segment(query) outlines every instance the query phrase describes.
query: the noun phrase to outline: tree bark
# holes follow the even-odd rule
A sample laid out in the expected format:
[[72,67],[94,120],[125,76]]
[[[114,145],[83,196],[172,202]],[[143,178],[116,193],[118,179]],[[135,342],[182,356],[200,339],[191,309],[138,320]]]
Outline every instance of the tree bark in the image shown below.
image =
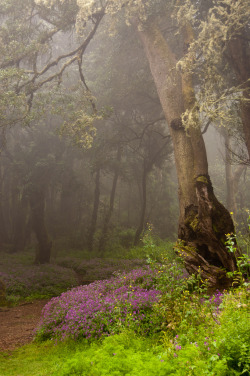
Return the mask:
[[231,282],[226,276],[226,271],[236,271],[236,261],[234,256],[228,252],[225,243],[225,234],[234,232],[234,226],[229,213],[223,205],[219,203],[214,194],[208,171],[206,151],[201,131],[199,126],[191,127],[187,130],[184,129],[181,116],[185,109],[190,108],[194,105],[194,94],[192,82],[192,77],[184,75],[176,70],[177,60],[156,24],[152,22],[147,28],[138,32],[146,53],[150,67],[172,138],[179,186],[179,193],[180,211],[178,236],[181,241],[179,249],[184,259],[186,268],[189,273],[200,273],[202,278],[207,280],[212,287],[227,287]]

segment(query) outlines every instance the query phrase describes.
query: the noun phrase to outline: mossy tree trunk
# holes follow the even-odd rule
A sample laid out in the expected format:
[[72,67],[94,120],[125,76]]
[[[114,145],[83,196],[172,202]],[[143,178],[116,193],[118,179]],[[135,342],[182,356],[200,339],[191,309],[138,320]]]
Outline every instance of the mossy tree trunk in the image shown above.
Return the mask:
[[[231,282],[226,276],[226,271],[236,271],[236,261],[234,255],[229,253],[225,245],[226,238],[225,234],[234,232],[234,226],[230,214],[223,205],[219,203],[215,196],[208,172],[208,166],[205,146],[199,125],[184,129],[181,115],[187,109],[192,107],[195,101],[192,80],[189,75],[184,75],[177,71],[176,66],[177,61],[173,52],[156,24],[152,21],[147,27],[138,32],[146,53],[150,67],[166,119],[169,126],[169,130],[172,138],[179,186],[179,195],[180,211],[178,236],[181,241],[180,251],[185,261],[185,266],[189,273],[200,273],[203,280],[207,279],[209,284],[214,287],[227,287]],[[187,29],[184,39],[189,38]]]

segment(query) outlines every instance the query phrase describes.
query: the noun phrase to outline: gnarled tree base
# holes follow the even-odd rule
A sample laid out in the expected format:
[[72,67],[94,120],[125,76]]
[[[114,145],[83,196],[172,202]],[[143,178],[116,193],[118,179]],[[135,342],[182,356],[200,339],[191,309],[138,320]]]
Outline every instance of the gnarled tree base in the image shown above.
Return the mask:
[[229,252],[225,243],[227,239],[225,235],[234,233],[234,226],[230,215],[226,208],[218,202],[213,192],[212,184],[208,175],[197,176],[195,183],[197,203],[185,208],[185,216],[181,221],[179,227],[179,239],[183,241],[180,250],[181,254],[184,259],[186,269],[189,273],[200,274],[202,279],[208,283],[210,287],[217,288],[228,288],[232,283],[232,279],[227,277],[227,272],[233,272],[237,270],[236,257],[240,254],[236,244],[237,254]]

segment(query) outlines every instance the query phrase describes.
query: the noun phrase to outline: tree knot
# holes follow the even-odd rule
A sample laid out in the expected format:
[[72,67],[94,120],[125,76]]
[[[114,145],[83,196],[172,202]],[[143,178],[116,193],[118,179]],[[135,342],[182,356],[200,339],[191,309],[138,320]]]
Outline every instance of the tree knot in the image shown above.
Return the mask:
[[176,118],[172,120],[170,124],[171,128],[174,130],[183,130],[185,129],[183,125],[182,120],[181,118]]

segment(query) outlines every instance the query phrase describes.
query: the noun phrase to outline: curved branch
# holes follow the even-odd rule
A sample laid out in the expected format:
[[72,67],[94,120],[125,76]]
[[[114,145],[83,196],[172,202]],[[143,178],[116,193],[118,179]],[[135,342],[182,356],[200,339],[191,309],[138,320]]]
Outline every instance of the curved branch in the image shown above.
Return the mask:
[[[39,89],[45,84],[49,82],[58,77],[61,77],[65,69],[73,63],[79,59],[79,52],[81,58],[87,47],[94,36],[101,21],[104,15],[104,10],[99,12],[99,16],[95,23],[93,28],[87,37],[80,46],[66,54],[61,55],[49,63],[39,72],[34,72],[34,76],[29,80],[19,86],[18,91],[19,92],[26,87],[31,84],[33,88],[29,89],[28,96],[33,92],[37,91]],[[35,84],[35,82],[38,78],[42,76],[53,67],[58,65],[62,60],[69,57],[73,57],[65,62],[61,69],[57,72],[51,75],[45,79]]]

